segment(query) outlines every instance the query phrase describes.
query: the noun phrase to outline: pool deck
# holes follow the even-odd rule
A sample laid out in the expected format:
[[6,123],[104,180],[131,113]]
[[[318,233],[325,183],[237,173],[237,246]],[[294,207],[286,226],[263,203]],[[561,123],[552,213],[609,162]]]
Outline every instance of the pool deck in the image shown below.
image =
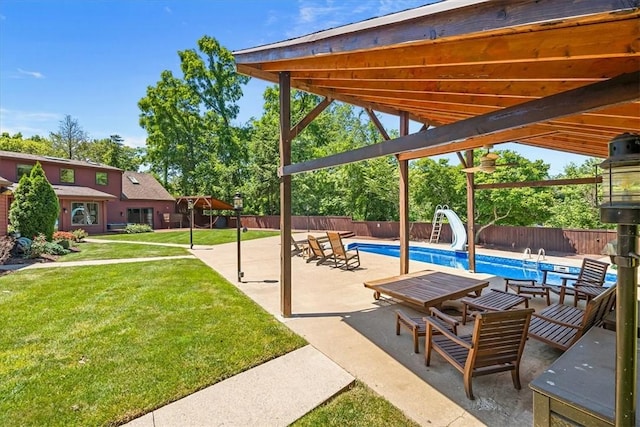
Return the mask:
[[[299,257],[292,257],[292,317],[281,317],[280,302],[280,237],[242,241],[242,269],[245,277],[240,284],[237,280],[236,243],[204,249],[195,248],[192,253],[216,270],[274,316],[308,341],[311,345],[390,402],[419,424],[434,426],[463,426],[476,425],[507,426],[532,424],[532,393],[527,385],[562,353],[533,339],[527,342],[521,366],[522,391],[515,391],[509,372],[475,378],[473,382],[476,401],[466,399],[460,373],[436,354],[432,357],[431,367],[424,366],[424,338],[420,342],[420,354],[414,354],[411,335],[403,331],[400,336],[395,336],[395,310],[400,308],[414,315],[421,315],[389,298],[374,300],[371,290],[364,288],[363,282],[399,274],[399,258],[364,252],[360,253],[362,266],[354,271],[346,271],[325,265],[318,266]],[[504,289],[503,280],[499,277],[414,261],[410,261],[410,272],[432,269],[468,277],[484,278],[490,281],[490,287]],[[579,266],[583,257],[547,257],[547,262]],[[480,249],[478,253],[522,259],[522,254]],[[530,305],[538,311],[545,306],[541,298],[535,298]],[[444,305],[456,310],[461,308],[460,302],[453,301]],[[411,245],[424,245],[447,249],[449,244],[433,245],[412,242]],[[307,232],[293,235],[297,239],[305,239]],[[364,239],[345,239],[346,244]],[[461,329],[471,328],[472,321]]]

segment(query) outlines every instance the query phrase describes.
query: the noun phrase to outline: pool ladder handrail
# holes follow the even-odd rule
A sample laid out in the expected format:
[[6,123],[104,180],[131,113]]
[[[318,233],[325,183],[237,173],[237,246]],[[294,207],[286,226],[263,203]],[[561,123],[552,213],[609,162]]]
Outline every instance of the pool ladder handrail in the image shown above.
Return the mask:
[[539,263],[540,261],[541,256],[543,261],[546,260],[546,254],[544,248],[540,248],[538,251],[537,258],[536,262]]
[[523,260],[530,259],[532,258],[532,253],[530,248],[528,247],[524,250],[523,255]]

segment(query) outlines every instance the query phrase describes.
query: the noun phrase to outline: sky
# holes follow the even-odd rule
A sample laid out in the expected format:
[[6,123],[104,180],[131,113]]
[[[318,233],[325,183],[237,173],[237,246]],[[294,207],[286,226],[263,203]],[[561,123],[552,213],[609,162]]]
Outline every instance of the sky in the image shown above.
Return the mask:
[[[212,36],[230,51],[253,47],[286,39],[423,5],[430,0],[107,0],[1,0],[0,5],[0,132],[22,133],[25,138],[37,135],[46,136],[58,130],[60,122],[67,113],[76,120],[92,139],[106,138],[114,134],[122,136],[127,146],[144,146],[146,133],[139,125],[138,101],[145,96],[147,87],[157,83],[163,70],[170,70],[180,77],[178,50],[195,48],[198,39],[205,35]],[[526,147],[516,144],[505,144],[498,147],[516,150],[531,160],[542,159],[551,165],[550,174],[558,174],[568,162],[582,163],[586,157]],[[264,90],[269,84],[253,78],[243,91],[237,125],[261,115]],[[382,121],[386,128],[398,129],[399,120],[395,117],[382,115]],[[451,164],[458,164],[456,156],[449,156]],[[417,131],[421,125],[412,123],[411,131]]]

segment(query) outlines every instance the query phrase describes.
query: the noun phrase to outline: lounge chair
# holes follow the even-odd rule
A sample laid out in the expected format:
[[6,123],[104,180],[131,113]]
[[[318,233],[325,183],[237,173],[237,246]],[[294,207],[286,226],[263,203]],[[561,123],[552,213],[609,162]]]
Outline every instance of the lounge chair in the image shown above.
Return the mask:
[[309,256],[307,259],[307,263],[312,261],[316,261],[316,264],[319,265],[325,262],[333,260],[334,256],[333,252],[325,248],[323,244],[315,237],[311,235],[308,235],[309,251]]
[[483,312],[476,316],[472,335],[458,336],[449,331],[446,318],[438,309],[431,308],[432,317],[424,317],[426,325],[425,354],[425,363],[429,367],[432,348],[462,373],[465,391],[468,398],[473,400],[472,377],[507,371],[511,371],[513,384],[517,391],[521,389],[519,374],[519,366],[526,340],[528,327],[533,309],[525,309],[502,311]]
[[360,266],[359,251],[357,247],[354,249],[346,250],[342,242],[342,238],[338,232],[328,231],[327,235],[334,255],[333,259],[336,267],[343,267],[349,270],[354,269]]
[[[609,264],[604,262],[599,261],[592,259],[584,258],[581,269],[577,277],[562,277],[562,282],[560,286],[547,285],[551,291],[559,295],[559,303],[562,304],[566,295],[574,295],[574,307],[576,307],[579,299],[588,300],[589,296],[583,293],[576,292],[575,288],[581,285],[592,286],[603,286]],[[574,285],[573,288],[566,285],[571,281]]]
[[614,285],[604,292],[588,301],[585,309],[570,306],[562,304],[554,304],[533,315],[529,328],[528,337],[538,340],[564,351],[570,347],[592,327],[602,324],[605,316],[612,310],[616,296],[616,286]]
[[307,255],[308,249],[308,242],[307,240],[301,241],[296,241],[291,235],[291,256],[299,256],[304,257]]

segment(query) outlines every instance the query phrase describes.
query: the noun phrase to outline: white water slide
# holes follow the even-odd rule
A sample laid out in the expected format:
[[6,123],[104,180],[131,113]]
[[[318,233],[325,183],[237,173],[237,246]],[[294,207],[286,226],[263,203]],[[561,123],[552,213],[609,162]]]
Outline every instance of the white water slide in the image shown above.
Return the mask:
[[440,213],[444,214],[447,218],[449,222],[452,232],[452,243],[451,248],[457,251],[461,251],[465,250],[465,246],[467,242],[467,235],[465,227],[461,220],[458,216],[453,210],[449,209],[437,209],[436,214]]

